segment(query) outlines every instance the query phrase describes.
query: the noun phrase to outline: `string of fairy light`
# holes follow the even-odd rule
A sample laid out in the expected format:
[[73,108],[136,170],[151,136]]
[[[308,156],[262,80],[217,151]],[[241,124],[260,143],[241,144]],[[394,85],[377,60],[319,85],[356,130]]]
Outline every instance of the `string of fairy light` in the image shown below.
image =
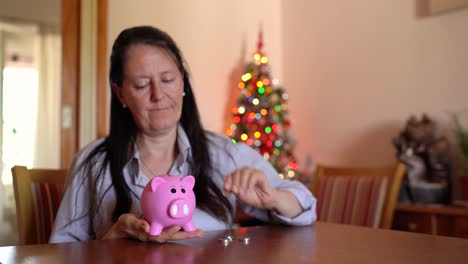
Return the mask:
[[277,170],[281,178],[291,178],[296,177],[297,163],[292,153],[292,146],[288,137],[287,133],[290,123],[288,116],[286,103],[288,96],[281,88],[277,87],[277,80],[271,80],[268,67],[268,57],[264,55],[261,49],[263,45],[260,34],[257,52],[253,56],[253,62],[249,63],[245,72],[241,77],[238,87],[241,91],[240,101],[239,105],[232,108],[233,117],[231,126],[225,130],[227,136],[231,137],[233,143],[243,142],[259,151],[265,159],[270,161]]

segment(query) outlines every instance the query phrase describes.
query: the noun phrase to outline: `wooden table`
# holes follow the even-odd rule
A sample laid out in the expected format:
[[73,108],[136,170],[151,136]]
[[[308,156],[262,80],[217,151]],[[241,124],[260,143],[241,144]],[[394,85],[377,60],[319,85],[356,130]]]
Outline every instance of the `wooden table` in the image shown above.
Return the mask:
[[451,236],[464,238],[468,238],[468,209],[466,208],[446,205],[420,205],[400,204],[395,208],[395,212],[392,229],[438,235]]
[[203,238],[188,240],[181,243],[152,244],[129,240],[99,241],[92,241],[58,244],[48,244],[28,246],[0,247],[0,263],[12,263],[175,263],[179,264],[198,263],[317,263],[325,264],[330,263],[425,263],[467,263],[468,257],[468,240],[464,239],[436,236],[388,230],[381,230],[345,225],[322,223],[317,223],[310,227],[290,227],[268,226],[241,228],[231,231],[234,237],[247,236],[251,239],[249,244],[244,244],[237,239],[225,246],[217,239],[229,232],[206,232]]

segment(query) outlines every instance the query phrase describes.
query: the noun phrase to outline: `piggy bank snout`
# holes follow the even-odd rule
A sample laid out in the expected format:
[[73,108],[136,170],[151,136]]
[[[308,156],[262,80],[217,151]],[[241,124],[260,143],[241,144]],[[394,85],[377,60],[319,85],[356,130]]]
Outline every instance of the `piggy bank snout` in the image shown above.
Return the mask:
[[177,199],[175,200],[169,204],[169,209],[168,207],[169,213],[169,215],[173,218],[183,218],[189,216],[191,208],[190,210],[190,208],[187,200],[183,199]]

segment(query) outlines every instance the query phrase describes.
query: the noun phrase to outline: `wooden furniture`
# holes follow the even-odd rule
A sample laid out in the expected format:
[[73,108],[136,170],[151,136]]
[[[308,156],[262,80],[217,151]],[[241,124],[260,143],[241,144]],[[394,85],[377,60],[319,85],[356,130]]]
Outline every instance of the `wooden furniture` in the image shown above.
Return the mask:
[[395,209],[395,215],[392,229],[430,234],[468,238],[468,209],[466,208],[452,206],[408,205],[398,205]]
[[32,244],[47,243],[50,235],[51,230],[62,196],[67,173],[66,170],[38,169],[28,169],[23,166],[14,166],[12,169],[14,191],[16,204],[18,235],[20,244]]
[[394,209],[400,187],[405,171],[405,166],[401,163],[396,166],[362,168],[364,167],[342,167],[318,166],[310,187],[311,191],[316,197],[318,201],[317,210],[319,221],[363,225],[388,229],[391,227]]
[[[346,225],[326,223],[316,223],[312,226],[300,227],[268,226],[241,228],[230,231],[221,231],[205,232],[202,238],[191,239],[180,242],[158,244],[154,243],[145,243],[134,240],[97,240],[71,243],[0,247],[0,262],[5,264],[10,263],[143,263],[265,263],[271,264],[278,263],[318,263],[322,264],[335,263],[345,264],[350,263],[402,263],[420,264],[441,263],[465,263],[468,258],[468,240],[457,238],[424,235],[413,233],[375,229]],[[232,242],[226,245],[217,239],[229,234],[235,238]],[[239,237],[250,237],[250,241],[247,245],[239,241]]]
[[[97,0],[97,2],[91,11],[89,6],[93,1],[71,0],[60,0],[61,10],[62,50],[62,88],[61,92],[62,96],[60,111],[65,112],[64,109],[68,109],[67,113],[69,113],[71,122],[71,126],[61,126],[61,144],[60,149],[61,167],[66,168],[70,167],[76,153],[79,149],[80,131],[80,89],[83,73],[79,68],[83,65],[85,70],[91,66],[86,63],[95,63],[88,60],[80,61],[80,54],[95,40],[96,46],[96,55],[86,54],[89,56],[95,56],[96,67],[95,71],[96,77],[96,125],[98,137],[102,137],[107,134],[109,110],[107,77],[108,79],[108,67],[107,63],[108,59],[107,44],[108,37],[107,33],[108,29],[108,0]],[[86,36],[84,43],[81,34],[83,27],[81,20],[88,18],[91,12],[96,12],[96,20],[96,31],[91,31],[93,36]],[[86,30],[90,30],[89,27],[92,22],[83,25]],[[88,69],[88,76],[90,73]]]

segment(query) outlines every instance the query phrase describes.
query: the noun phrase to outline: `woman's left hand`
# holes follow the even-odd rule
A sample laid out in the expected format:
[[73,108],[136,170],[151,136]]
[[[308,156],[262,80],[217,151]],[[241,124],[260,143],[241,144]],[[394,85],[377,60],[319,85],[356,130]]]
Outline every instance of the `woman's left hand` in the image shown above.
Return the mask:
[[238,199],[256,208],[268,209],[275,209],[278,200],[277,197],[277,190],[270,185],[264,173],[259,170],[247,167],[243,167],[233,172],[225,178],[224,187],[225,191],[234,193]]

